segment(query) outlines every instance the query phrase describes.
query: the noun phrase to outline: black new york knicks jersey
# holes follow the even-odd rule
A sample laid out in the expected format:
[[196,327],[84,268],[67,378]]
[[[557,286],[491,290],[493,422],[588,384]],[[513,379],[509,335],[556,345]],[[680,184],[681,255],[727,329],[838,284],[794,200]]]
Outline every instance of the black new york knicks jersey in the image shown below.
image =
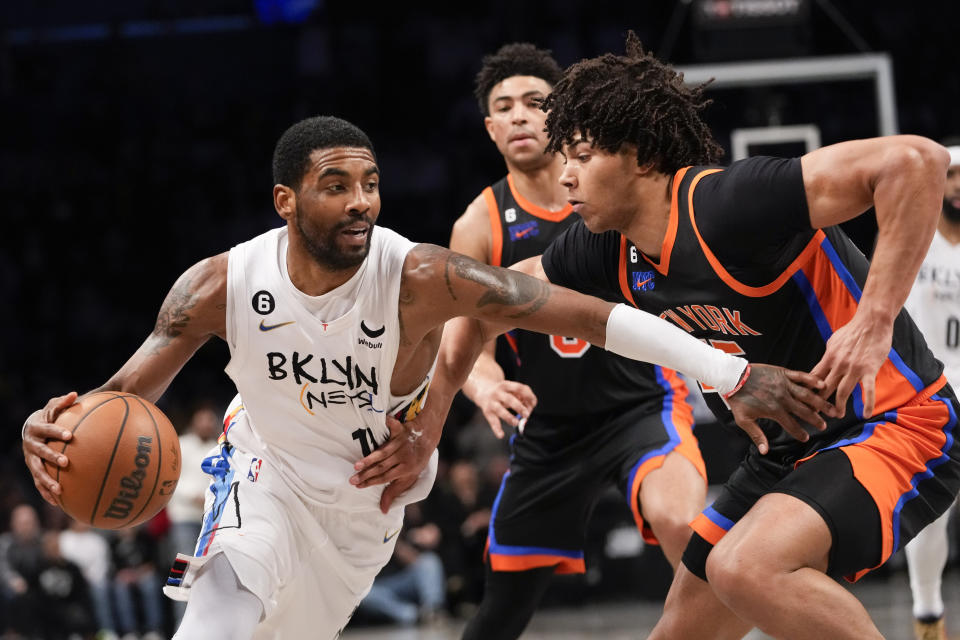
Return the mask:
[[[649,259],[617,232],[593,234],[578,221],[545,252],[542,263],[551,282],[596,295],[614,296],[670,321],[691,334],[726,352],[744,355],[750,360],[809,372],[821,358],[828,338],[854,316],[870,263],[839,228],[811,229],[799,159],[749,158],[725,168],[697,167],[682,169],[673,177],[671,213],[659,260]],[[875,416],[897,409],[940,381],[942,365],[935,360],[907,313],[901,312],[895,322],[892,348],[876,379]],[[862,415],[861,389],[858,385],[849,401],[844,419],[828,419],[827,431],[813,435],[808,443],[798,443],[773,423],[763,425],[771,442],[771,457],[789,463],[815,449],[833,444],[837,433],[871,417]],[[732,418],[721,397],[706,387],[704,396],[713,411],[724,421]]]
[[[515,379],[531,386],[538,398],[537,413],[550,415],[596,413],[618,406],[664,395],[670,388],[662,374],[658,377],[656,369],[651,365],[623,358],[578,339],[514,330],[505,336],[518,363]],[[510,175],[484,190],[492,228],[492,265],[509,266],[524,259],[542,254],[552,240],[579,219],[569,205],[557,212],[545,210],[524,199],[515,189]]]

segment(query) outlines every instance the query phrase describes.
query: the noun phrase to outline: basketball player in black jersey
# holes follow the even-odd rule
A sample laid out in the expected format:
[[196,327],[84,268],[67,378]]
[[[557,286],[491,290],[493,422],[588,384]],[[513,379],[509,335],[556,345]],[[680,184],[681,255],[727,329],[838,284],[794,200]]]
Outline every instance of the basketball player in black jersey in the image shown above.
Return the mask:
[[[658,543],[675,568],[692,532],[688,524],[704,507],[706,487],[704,464],[692,432],[692,415],[684,382],[671,370],[629,360],[594,347],[585,341],[518,330],[505,334],[517,360],[516,381],[506,379],[493,354],[493,342],[489,343],[462,390],[479,406],[494,432],[502,438],[501,419],[517,427],[518,416],[527,416],[524,428],[511,439],[511,464],[493,508],[488,536],[486,589],[477,614],[467,623],[464,639],[517,638],[525,629],[554,573],[583,573],[587,521],[602,490],[617,483],[645,539]],[[541,254],[555,237],[578,220],[558,179],[564,167],[560,154],[545,153],[544,113],[538,105],[563,73],[549,53],[530,44],[510,44],[485,58],[476,79],[476,93],[487,131],[506,162],[508,175],[478,195],[454,225],[449,248],[485,263],[504,267]]]
[[[627,302],[669,320],[687,332],[728,352],[745,354],[751,360],[811,371],[826,380],[825,394],[835,394],[835,410],[825,430],[793,437],[762,423],[769,442],[751,450],[715,502],[698,517],[653,638],[737,638],[754,625],[777,638],[881,638],[864,607],[832,577],[854,579],[880,565],[951,504],[960,486],[960,447],[956,443],[957,401],[917,328],[901,308],[933,234],[939,211],[949,154],[940,146],[921,137],[903,136],[839,143],[795,159],[751,158],[724,168],[714,166],[721,152],[699,114],[707,103],[700,88],[686,88],[680,75],[645,52],[631,32],[625,56],[606,55],[570,66],[544,103],[550,151],[562,151],[567,161],[561,180],[581,220],[545,250],[540,266],[551,282]],[[836,225],[872,207],[876,208],[879,231],[872,265]],[[707,402],[721,419],[729,415],[723,399],[705,389]]]

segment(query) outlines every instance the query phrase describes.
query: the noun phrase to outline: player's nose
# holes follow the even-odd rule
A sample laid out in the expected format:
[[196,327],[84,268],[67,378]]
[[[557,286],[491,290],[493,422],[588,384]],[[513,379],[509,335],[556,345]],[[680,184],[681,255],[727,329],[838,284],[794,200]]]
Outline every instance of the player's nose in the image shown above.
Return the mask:
[[372,195],[365,190],[362,185],[359,185],[352,190],[350,199],[347,204],[347,208],[350,213],[362,213],[369,210]]
[[525,105],[518,100],[514,105],[511,111],[511,119],[513,124],[523,124],[527,122],[527,110]]

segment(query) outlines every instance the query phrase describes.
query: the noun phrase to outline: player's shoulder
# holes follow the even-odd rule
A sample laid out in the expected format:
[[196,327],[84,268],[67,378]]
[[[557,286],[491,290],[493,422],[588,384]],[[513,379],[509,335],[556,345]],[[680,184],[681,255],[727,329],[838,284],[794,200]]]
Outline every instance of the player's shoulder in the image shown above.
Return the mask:
[[455,250],[486,262],[490,262],[493,233],[489,206],[487,197],[482,192],[469,204],[464,212],[455,222],[451,231],[450,247]]
[[193,265],[187,269],[183,276],[197,283],[212,282],[221,282],[225,286],[227,275],[230,251],[226,251],[221,253],[201,259]]
[[800,157],[787,158],[768,156],[753,156],[737,160],[726,166],[710,165],[692,167],[685,179],[691,183],[695,181],[704,186],[710,185],[714,187],[748,185],[755,183],[763,184],[785,179],[802,179],[802,173]]
[[455,223],[455,225],[471,226],[478,225],[487,226],[490,212],[487,197],[483,191],[473,199],[460,216]]
[[[777,203],[784,205],[794,202],[805,204],[803,179],[800,158],[785,158],[766,156],[755,156],[735,161],[726,167],[716,166],[704,166],[692,167],[682,181],[691,192],[698,221],[706,214],[737,218],[744,212],[759,209],[765,210]],[[681,198],[687,192],[681,188]]]

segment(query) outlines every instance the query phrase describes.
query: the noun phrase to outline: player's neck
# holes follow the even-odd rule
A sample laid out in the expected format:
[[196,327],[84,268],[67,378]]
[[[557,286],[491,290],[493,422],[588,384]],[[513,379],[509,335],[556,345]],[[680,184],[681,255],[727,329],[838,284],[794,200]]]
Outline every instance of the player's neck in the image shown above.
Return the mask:
[[624,228],[620,230],[640,251],[653,260],[659,260],[670,221],[672,176],[660,173],[655,173],[639,181],[636,186],[634,214],[630,218]]
[[941,215],[938,225],[938,232],[952,245],[960,244],[960,221],[956,222],[952,221],[944,215]]
[[536,168],[523,170],[507,162],[508,171],[512,178],[514,187],[522,197],[535,205],[549,211],[559,211],[567,205],[567,190],[560,184],[559,178],[563,170],[562,161],[559,156],[554,156],[554,160]]
[[295,246],[295,240],[291,237],[287,250],[286,263],[289,278],[292,284],[300,291],[309,296],[320,296],[333,290],[345,283],[357,272],[361,265],[345,269],[335,269],[319,264],[315,258],[304,248]]

